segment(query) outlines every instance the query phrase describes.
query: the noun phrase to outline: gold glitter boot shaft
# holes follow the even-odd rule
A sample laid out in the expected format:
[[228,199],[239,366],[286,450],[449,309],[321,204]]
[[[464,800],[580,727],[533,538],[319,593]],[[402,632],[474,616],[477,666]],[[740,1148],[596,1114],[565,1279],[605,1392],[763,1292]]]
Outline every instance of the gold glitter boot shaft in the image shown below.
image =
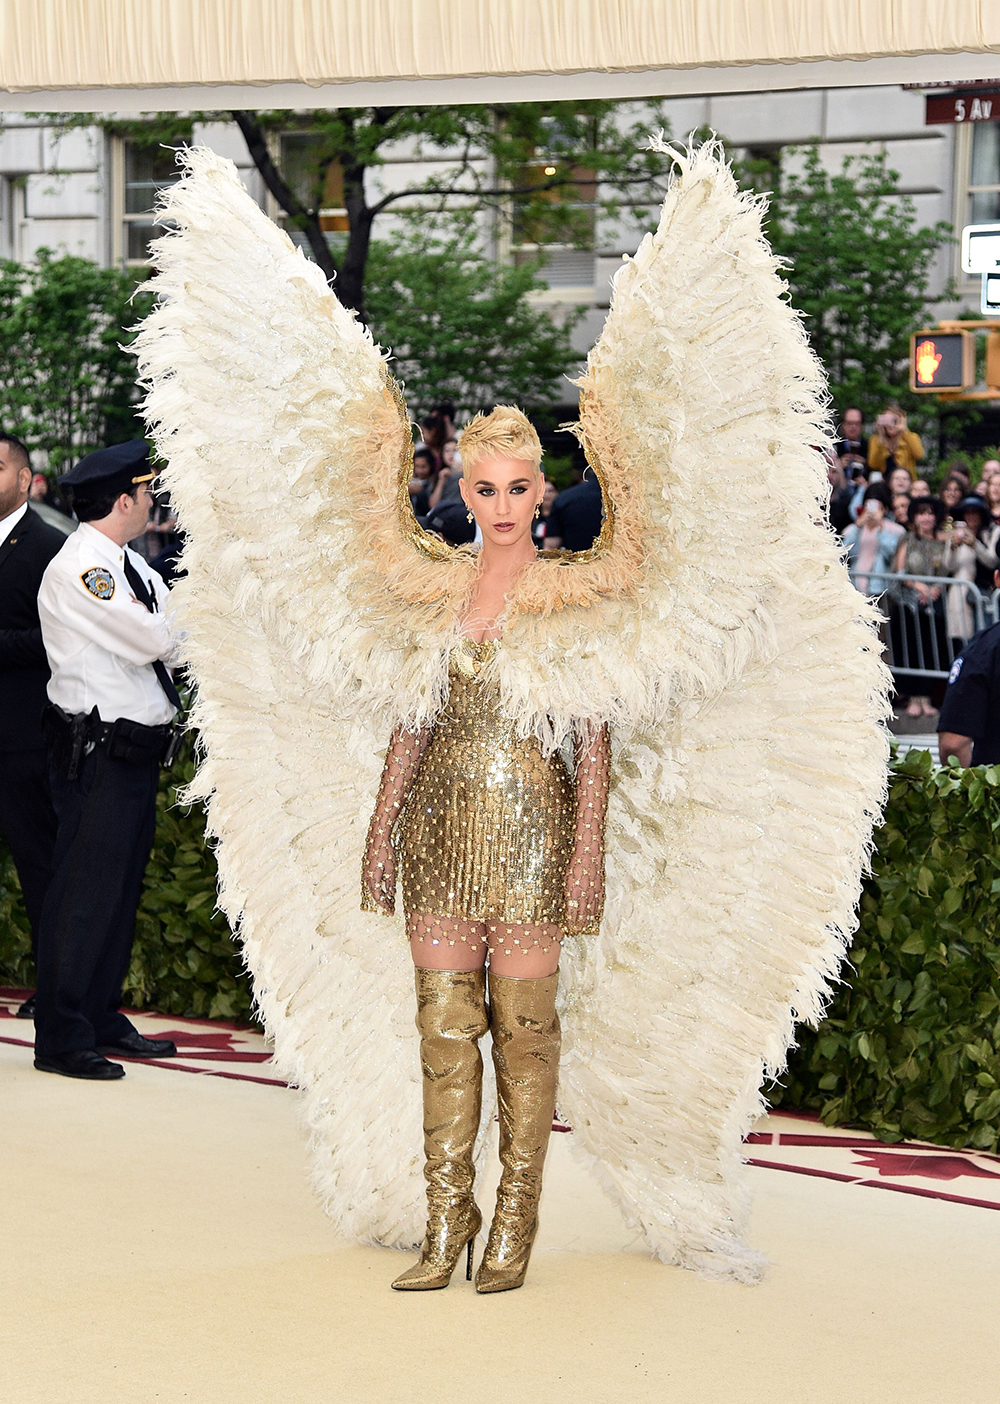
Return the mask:
[[536,979],[520,979],[495,976],[489,973],[490,1018],[499,1100],[501,1180],[498,1188],[496,1209],[485,1253],[476,1276],[476,1290],[482,1293],[509,1290],[523,1285],[537,1228],[543,1169],[554,1113],[560,1048],[560,1024],[554,1008],[559,975]]
[[482,1061],[478,1043],[488,1026],[485,1007],[485,972],[456,972],[416,968],[415,973],[423,1085],[425,1173],[427,1188],[428,1222],[420,1259],[391,1285],[398,1290],[433,1290],[447,1286],[461,1253],[468,1245],[470,1270],[472,1244],[483,1220],[474,1198],[474,1147],[481,1117]]

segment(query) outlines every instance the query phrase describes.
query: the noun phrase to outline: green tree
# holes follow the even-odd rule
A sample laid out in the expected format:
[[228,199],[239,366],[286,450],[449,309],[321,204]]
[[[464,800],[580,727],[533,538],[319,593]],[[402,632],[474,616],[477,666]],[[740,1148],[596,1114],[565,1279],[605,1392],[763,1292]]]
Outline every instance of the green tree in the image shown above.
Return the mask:
[[899,175],[888,168],[884,154],[846,158],[839,173],[828,173],[815,146],[806,151],[802,171],[785,171],[771,203],[769,234],[775,251],[786,261],[790,300],[805,317],[808,336],[829,376],[831,393],[837,406],[857,405],[870,419],[887,399],[907,400],[909,335],[928,318],[930,264],[936,251],[951,233],[945,222],[919,228],[912,200],[899,194]]
[[142,432],[136,412],[137,396],[134,361],[122,345],[130,340],[130,328],[143,316],[150,303],[149,294],[136,294],[134,280],[117,269],[102,269],[86,259],[70,255],[58,257],[43,248],[32,266],[0,262],[0,423],[19,432],[32,446],[46,449],[53,467],[101,445],[120,442]]
[[396,243],[373,241],[368,260],[367,306],[373,334],[392,355],[391,369],[405,384],[411,410],[446,398],[470,413],[502,401],[538,406],[551,402],[559,381],[580,358],[570,345],[570,333],[580,314],[579,309],[557,323],[544,307],[533,305],[527,295],[541,286],[537,265],[497,265],[482,253],[471,226],[440,234],[417,225]]
[[[665,125],[655,108],[638,121],[627,104],[603,100],[577,103],[361,108],[324,109],[306,113],[233,111],[254,162],[292,227],[300,229],[312,253],[345,304],[364,315],[366,273],[376,219],[394,208],[419,206],[443,216],[457,207],[488,208],[512,226],[516,238],[528,243],[565,242],[587,246],[592,238],[597,208],[613,213],[625,199],[633,206],[656,205],[662,199],[670,159],[647,149],[649,129]],[[374,191],[372,177],[403,146],[410,161],[447,160],[431,178],[402,181],[384,193]],[[267,137],[291,130],[310,138],[296,149],[295,170],[280,170]],[[322,210],[334,206],[346,210],[346,236],[338,252],[330,246]]]
[[[450,214],[472,208],[491,211],[498,236],[529,244],[562,243],[591,247],[598,214],[615,215],[626,204],[641,215],[661,202],[672,162],[647,148],[650,130],[668,129],[657,105],[591,100],[577,103],[441,106],[380,106],[334,109],[140,114],[128,119],[61,113],[46,114],[53,127],[64,129],[100,124],[109,132],[146,146],[176,146],[187,140],[195,123],[235,120],[265,184],[282,211],[287,229],[298,232],[344,303],[364,316],[367,264],[378,220],[387,213],[419,210],[444,232]],[[416,168],[424,161],[434,162],[436,172],[427,179]],[[378,175],[392,169],[391,188],[378,189]]]

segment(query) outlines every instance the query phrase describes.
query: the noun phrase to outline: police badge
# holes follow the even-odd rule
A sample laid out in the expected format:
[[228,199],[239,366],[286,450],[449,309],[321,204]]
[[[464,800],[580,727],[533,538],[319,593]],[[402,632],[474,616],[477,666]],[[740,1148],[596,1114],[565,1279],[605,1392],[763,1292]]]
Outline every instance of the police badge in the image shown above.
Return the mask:
[[109,600],[113,597],[115,590],[115,581],[112,572],[106,568],[94,567],[81,574],[81,580],[88,592],[100,600]]

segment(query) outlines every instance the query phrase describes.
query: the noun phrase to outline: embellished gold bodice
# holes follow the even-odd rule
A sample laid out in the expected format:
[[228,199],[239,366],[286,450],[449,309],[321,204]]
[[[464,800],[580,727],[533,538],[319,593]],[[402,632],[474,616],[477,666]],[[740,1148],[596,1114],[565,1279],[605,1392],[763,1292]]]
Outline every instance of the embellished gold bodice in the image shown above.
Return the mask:
[[435,721],[434,731],[403,812],[398,839],[404,912],[453,916],[468,920],[565,924],[565,876],[574,838],[575,785],[559,753],[545,758],[535,738],[519,738],[501,709],[498,685],[490,669],[498,644],[464,642],[451,653],[449,701]]

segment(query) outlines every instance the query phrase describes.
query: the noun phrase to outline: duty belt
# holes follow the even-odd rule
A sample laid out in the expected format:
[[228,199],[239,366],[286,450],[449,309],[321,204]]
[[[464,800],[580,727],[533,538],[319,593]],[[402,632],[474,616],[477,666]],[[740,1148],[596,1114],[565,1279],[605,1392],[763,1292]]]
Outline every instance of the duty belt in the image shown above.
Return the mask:
[[89,713],[70,714],[56,704],[49,702],[43,715],[46,732],[56,747],[58,763],[65,768],[67,780],[78,779],[81,760],[91,749],[100,748],[114,759],[134,764],[158,762],[168,769],[176,759],[183,737],[183,729],[170,724],[148,726],[123,717],[111,722],[103,722],[96,707]]

